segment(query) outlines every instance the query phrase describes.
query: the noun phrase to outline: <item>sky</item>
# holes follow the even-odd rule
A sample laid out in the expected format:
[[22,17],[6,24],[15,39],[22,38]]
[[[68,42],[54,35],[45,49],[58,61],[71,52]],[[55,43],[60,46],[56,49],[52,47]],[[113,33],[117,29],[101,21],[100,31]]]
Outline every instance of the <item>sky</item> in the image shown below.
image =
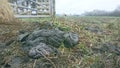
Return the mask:
[[113,10],[118,6],[120,6],[120,0],[56,0],[56,14],[81,14],[87,11],[91,11],[96,9],[101,10],[112,11]]

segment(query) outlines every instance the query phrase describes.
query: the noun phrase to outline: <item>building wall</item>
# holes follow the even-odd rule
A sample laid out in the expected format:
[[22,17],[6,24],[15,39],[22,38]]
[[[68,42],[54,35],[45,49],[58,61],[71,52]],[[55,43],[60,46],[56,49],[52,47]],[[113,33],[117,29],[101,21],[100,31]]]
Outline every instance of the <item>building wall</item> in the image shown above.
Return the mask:
[[39,17],[44,15],[45,17],[45,15],[48,16],[54,16],[55,14],[55,0],[9,0],[11,6],[16,16],[26,16],[26,14],[28,18],[28,14],[30,16]]

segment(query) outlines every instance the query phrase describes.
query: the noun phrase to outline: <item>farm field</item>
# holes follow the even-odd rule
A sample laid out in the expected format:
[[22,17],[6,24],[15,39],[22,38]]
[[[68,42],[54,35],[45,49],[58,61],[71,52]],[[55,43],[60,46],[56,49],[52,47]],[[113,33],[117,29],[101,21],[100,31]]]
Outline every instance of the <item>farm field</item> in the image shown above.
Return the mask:
[[[43,66],[45,68],[119,68],[120,66],[120,17],[116,17],[92,16],[78,17],[80,16],[57,16],[57,17],[53,19],[49,18],[24,18],[19,19],[21,24],[22,25],[12,24],[0,24],[0,53],[1,51],[0,58],[0,67],[5,68],[12,68],[18,65],[18,68],[39,68],[39,66]],[[42,27],[41,23],[45,23],[46,22],[53,22],[52,25],[66,32],[70,32],[69,31],[77,33],[79,37],[79,42],[75,47],[71,48],[65,48],[63,45],[63,43],[59,49],[58,49],[60,52],[61,53],[59,57],[50,56],[50,57],[39,59],[29,59],[27,55],[22,51],[20,50],[21,44],[17,41],[15,39],[17,38],[19,30],[24,30],[28,32],[37,29],[38,27]],[[12,40],[14,39],[14,42],[13,41],[7,46],[1,46],[5,43]],[[13,60],[15,61],[10,61]],[[22,24],[21,22],[22,20]]]

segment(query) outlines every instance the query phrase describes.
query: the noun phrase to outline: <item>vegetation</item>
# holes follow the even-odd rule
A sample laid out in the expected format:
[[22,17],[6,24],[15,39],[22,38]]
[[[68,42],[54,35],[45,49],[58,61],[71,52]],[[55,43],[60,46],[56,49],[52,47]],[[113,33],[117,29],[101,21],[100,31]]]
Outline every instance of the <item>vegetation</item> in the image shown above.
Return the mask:
[[0,0],[0,23],[3,22],[8,22],[6,23],[13,21],[14,17],[10,7],[7,0]]
[[118,16],[119,18],[120,14],[120,6],[119,6],[113,11],[108,11],[110,12],[103,10],[94,10],[90,12],[86,12],[82,15],[89,16]]
[[[69,66],[71,66],[68,68],[109,68],[107,67],[112,68],[119,68],[120,57],[110,53],[106,53],[98,54],[100,53],[95,53],[91,50],[92,48],[101,46],[104,43],[111,43],[116,46],[119,46],[120,45],[119,41],[115,41],[115,40],[119,40],[120,32],[119,26],[120,26],[119,22],[120,18],[118,17],[63,17],[56,19],[56,23],[59,23],[59,26],[66,27],[68,27],[70,31],[72,31],[78,33],[80,37],[80,39],[79,43],[75,49],[73,49],[72,53],[69,55],[72,57],[67,58],[66,56],[66,59],[70,60],[72,58],[76,59],[74,60],[76,61],[72,60],[70,61],[72,61]],[[87,27],[97,27],[101,29],[105,33],[101,34],[98,34],[93,32],[87,31],[84,29]],[[67,51],[64,51],[65,55],[68,56],[70,56],[65,53]],[[113,58],[117,57],[116,58],[116,59]],[[117,60],[117,64],[116,62]]]
[[[50,19],[52,18],[36,18],[22,19],[17,22],[12,20],[16,20],[13,15],[7,2],[7,0],[0,0],[0,53],[0,67],[4,65],[5,67],[9,67],[10,62],[13,59],[17,62],[22,59],[24,63],[19,63],[22,65],[18,68],[39,68],[40,63],[42,62],[44,63],[40,65],[48,66],[50,68],[119,68],[120,66],[120,56],[118,53],[120,53],[120,50],[114,49],[116,47],[120,48],[120,17],[99,17],[94,15],[92,16],[79,17],[71,16],[57,17],[53,20]],[[40,27],[40,24],[46,22],[44,21],[53,22],[54,27],[57,27],[67,32],[68,31],[76,32],[79,36],[79,43],[76,47],[69,49],[65,48],[62,43],[62,45],[59,49],[60,53],[61,52],[60,56],[54,57],[55,56],[50,56],[38,59],[31,59],[29,60],[27,56],[20,48],[20,43],[14,39],[18,34],[19,31],[22,30],[30,31],[35,29],[38,27]],[[110,47],[103,47],[102,48],[103,44],[109,45]],[[2,47],[2,43],[6,43],[6,42],[8,43],[3,46]],[[4,24],[6,23],[13,23],[11,24]],[[13,39],[13,41],[11,44],[11,40]],[[9,44],[11,45],[7,46],[5,46]],[[112,45],[114,45],[114,46],[110,46]],[[98,48],[102,47],[101,48],[101,49]],[[15,23],[17,24],[12,24]],[[19,57],[21,58],[16,58]]]
[[[93,51],[92,48],[96,48],[102,46],[102,44],[106,43],[110,43],[116,46],[119,46],[120,44],[119,42],[120,38],[120,23],[119,25],[120,18],[118,17],[93,17],[89,16],[85,17],[75,17],[73,16],[69,17],[65,16],[67,17],[56,17],[54,22],[54,26],[59,27],[66,31],[70,31],[75,32],[79,34],[79,38],[80,40],[78,45],[72,49],[70,49],[70,50],[63,47],[60,47],[59,50],[61,51],[62,55],[59,57],[48,57],[53,63],[54,67],[59,68],[109,68],[119,68],[120,61],[120,57],[114,54],[115,53],[107,52],[107,51],[102,53],[96,52],[98,51]],[[92,32],[88,30],[85,30],[86,27],[91,27],[100,28],[101,31],[102,29],[102,33],[98,33]],[[38,19],[40,18],[35,19],[31,18],[33,19],[21,19],[25,21],[31,21],[29,20],[40,22],[42,23],[44,21],[51,21],[50,18]],[[38,59],[36,60],[36,64],[42,60]]]

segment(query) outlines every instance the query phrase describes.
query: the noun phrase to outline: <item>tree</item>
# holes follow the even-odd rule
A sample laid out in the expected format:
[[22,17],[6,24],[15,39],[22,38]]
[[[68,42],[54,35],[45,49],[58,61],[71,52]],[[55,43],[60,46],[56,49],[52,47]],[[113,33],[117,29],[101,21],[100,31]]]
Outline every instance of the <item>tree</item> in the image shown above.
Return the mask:
[[120,6],[119,6],[113,11],[111,11],[107,12],[109,11],[99,10],[94,10],[90,12],[86,12],[82,15],[89,16],[120,16]]

